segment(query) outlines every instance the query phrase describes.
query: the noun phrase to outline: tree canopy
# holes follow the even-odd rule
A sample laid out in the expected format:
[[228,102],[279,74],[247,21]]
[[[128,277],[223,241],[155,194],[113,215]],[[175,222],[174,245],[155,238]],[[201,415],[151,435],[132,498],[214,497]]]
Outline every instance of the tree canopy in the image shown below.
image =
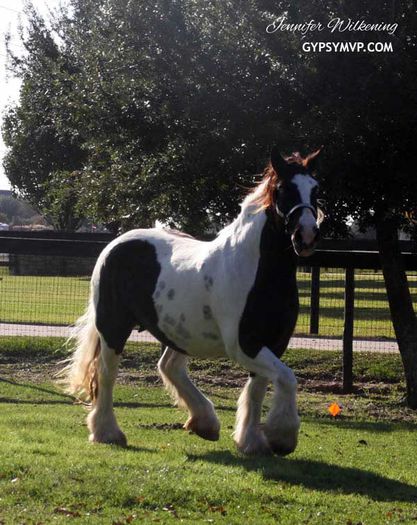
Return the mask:
[[[80,1],[73,0],[71,16],[62,12],[55,17],[52,30],[47,30],[45,25],[32,10],[28,37],[22,37],[29,55],[14,62],[15,71],[22,77],[23,87],[19,105],[10,110],[5,120],[4,137],[10,149],[4,165],[14,187],[32,200],[41,201],[51,183],[60,181],[55,172],[77,171],[78,187],[78,208],[96,220],[124,227],[136,225],[149,226],[157,219],[168,221],[196,233],[212,222],[225,223],[237,212],[241,183],[245,183],[262,165],[275,136],[286,127],[279,115],[284,99],[286,104],[294,97],[284,66],[274,67],[263,46],[266,35],[252,30],[259,14],[255,4],[228,2],[218,4],[202,1],[160,2]],[[31,163],[39,163],[38,171]]]
[[[381,216],[392,215],[402,228],[415,208],[417,181],[410,173],[416,101],[414,58],[416,38],[412,30],[416,17],[412,0],[399,3],[346,1],[288,2],[263,0],[212,2],[201,0],[70,0],[70,9],[56,12],[50,28],[32,7],[28,9],[29,28],[21,36],[27,52],[23,57],[12,57],[11,68],[23,79],[19,103],[7,112],[2,130],[9,149],[4,166],[15,190],[55,217],[64,206],[68,212],[54,221],[61,227],[74,227],[82,215],[115,227],[150,226],[157,218],[199,234],[211,223],[224,224],[237,212],[243,190],[262,169],[272,144],[279,144],[285,152],[324,145],[327,153],[323,167],[323,185],[330,217],[329,228],[343,233],[347,217],[354,217],[363,227],[372,224]],[[326,21],[335,16],[343,19],[398,22],[399,26],[393,37],[393,53],[302,53],[300,33],[285,31],[267,34],[266,26],[283,15],[289,22]],[[373,40],[376,33],[326,33],[327,40]],[[323,39],[322,33],[312,32],[306,37],[312,41]],[[59,189],[70,180],[71,191]],[[392,38],[378,34],[381,41]]]

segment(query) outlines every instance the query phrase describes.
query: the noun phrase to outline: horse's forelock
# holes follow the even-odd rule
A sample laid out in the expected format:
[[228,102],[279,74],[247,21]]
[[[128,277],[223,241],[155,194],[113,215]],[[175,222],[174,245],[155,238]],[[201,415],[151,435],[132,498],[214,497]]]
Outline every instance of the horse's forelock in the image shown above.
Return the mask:
[[320,148],[306,156],[307,157],[302,157],[300,153],[301,152],[293,152],[290,156],[286,157],[285,156],[285,161],[289,164],[296,164],[302,166],[306,168],[311,160],[318,156],[321,151],[321,146]]
[[[254,196],[252,202],[259,205],[259,210],[265,209],[271,206],[275,205],[275,190],[277,185],[280,180],[280,176],[275,170],[269,161],[263,172],[263,177],[256,187],[249,192]],[[303,158],[299,152],[294,152],[289,156],[284,158],[288,164],[296,164],[306,168],[309,162],[319,155],[322,147]],[[324,218],[324,214],[321,209],[318,209],[318,218],[320,224]]]

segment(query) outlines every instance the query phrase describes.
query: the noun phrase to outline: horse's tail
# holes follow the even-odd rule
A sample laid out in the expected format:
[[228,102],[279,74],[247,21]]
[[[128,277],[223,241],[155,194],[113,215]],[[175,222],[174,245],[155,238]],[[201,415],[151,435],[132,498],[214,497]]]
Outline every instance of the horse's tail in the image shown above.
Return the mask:
[[64,388],[67,393],[84,401],[89,401],[93,402],[97,397],[98,390],[97,371],[98,359],[101,351],[100,338],[95,323],[96,313],[93,298],[91,295],[89,305],[84,315],[79,318],[75,325],[74,330],[68,341],[69,345],[73,346],[72,356],[63,362],[66,365],[57,373],[58,381]]

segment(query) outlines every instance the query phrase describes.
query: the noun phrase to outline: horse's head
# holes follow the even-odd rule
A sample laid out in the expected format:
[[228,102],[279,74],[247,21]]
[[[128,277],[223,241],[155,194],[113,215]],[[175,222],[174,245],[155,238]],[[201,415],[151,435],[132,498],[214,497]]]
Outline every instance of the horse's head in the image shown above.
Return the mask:
[[317,207],[318,182],[314,176],[318,157],[320,153],[320,149],[304,158],[298,153],[294,153],[289,157],[283,158],[275,146],[271,153],[271,164],[277,176],[276,183],[274,204],[276,213],[284,220],[286,231],[291,237],[293,247],[297,255],[305,257],[312,254],[319,238],[319,223],[318,216],[320,212]]

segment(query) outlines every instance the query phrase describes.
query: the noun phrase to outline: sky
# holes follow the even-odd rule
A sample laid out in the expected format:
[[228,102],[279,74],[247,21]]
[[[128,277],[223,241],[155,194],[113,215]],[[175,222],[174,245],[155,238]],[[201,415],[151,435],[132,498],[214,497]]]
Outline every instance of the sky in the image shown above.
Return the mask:
[[[16,52],[23,51],[19,39],[17,32],[17,27],[21,21],[24,25],[25,17],[23,12],[24,0],[0,0],[0,112],[2,117],[6,106],[18,100],[20,86],[20,82],[16,79],[12,78],[10,74],[6,69],[6,54],[4,38],[5,33],[10,32],[12,36],[12,49]],[[33,5],[42,14],[47,16],[49,9],[53,9],[57,7],[62,3],[61,0],[32,0]],[[4,173],[2,164],[6,149],[1,137],[0,140],[0,189],[10,189],[10,185],[8,180]]]

